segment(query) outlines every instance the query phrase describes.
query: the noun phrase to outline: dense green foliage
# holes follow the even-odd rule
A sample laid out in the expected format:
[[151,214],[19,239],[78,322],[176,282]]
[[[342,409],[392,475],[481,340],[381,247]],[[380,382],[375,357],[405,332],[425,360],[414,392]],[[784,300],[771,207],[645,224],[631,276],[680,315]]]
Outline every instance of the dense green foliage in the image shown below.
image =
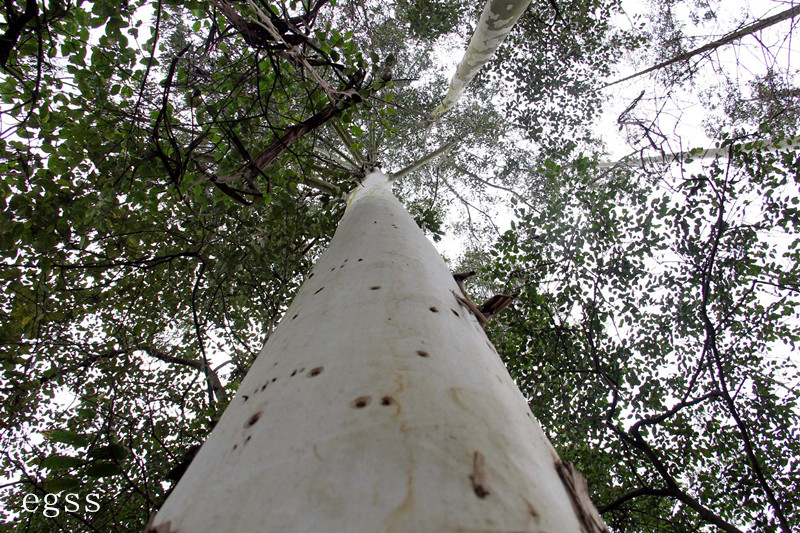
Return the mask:
[[[665,166],[599,168],[602,146],[591,127],[607,97],[602,85],[622,55],[656,42],[655,58],[680,45],[681,33],[665,21],[647,30],[614,27],[619,1],[535,2],[457,108],[436,124],[428,118],[447,88],[445,57],[462,51],[481,8],[464,0],[379,2],[315,0],[282,2],[100,0],[90,2],[6,2],[4,11],[0,119],[0,464],[6,474],[1,515],[14,531],[140,531],[218,417],[336,227],[346,194],[373,163],[394,172],[451,139],[460,143],[445,159],[405,177],[396,192],[433,240],[457,232],[471,248],[460,261],[480,272],[468,285],[473,294],[513,293],[514,307],[493,320],[488,330],[558,451],[584,473],[605,520],[616,531],[774,530],[798,522],[798,419],[797,377],[800,162],[795,144],[776,151],[770,145],[796,134],[795,87],[775,68],[739,88],[724,79],[713,99],[724,116],[706,125],[730,157],[691,163],[685,157],[675,175]],[[80,493],[81,508],[51,516],[23,509],[26,496]],[[503,232],[492,213],[514,209],[513,229]],[[641,117],[635,124],[652,143],[654,126]],[[98,499],[99,510],[85,510],[86,496]]]
[[661,529],[692,530],[704,522],[750,525],[756,530],[772,530],[777,524],[768,511],[773,497],[793,524],[797,520],[798,390],[786,387],[798,373],[792,354],[800,338],[797,259],[798,239],[797,191],[800,184],[800,158],[795,150],[752,155],[734,144],[729,161],[716,160],[671,180],[652,181],[640,170],[599,171],[585,159],[569,167],[551,169],[554,177],[570,176],[571,185],[539,211],[519,209],[521,223],[506,233],[492,252],[487,274],[520,295],[516,312],[505,314],[495,333],[498,345],[563,457],[578,464],[598,492],[597,502],[610,526],[620,531]]

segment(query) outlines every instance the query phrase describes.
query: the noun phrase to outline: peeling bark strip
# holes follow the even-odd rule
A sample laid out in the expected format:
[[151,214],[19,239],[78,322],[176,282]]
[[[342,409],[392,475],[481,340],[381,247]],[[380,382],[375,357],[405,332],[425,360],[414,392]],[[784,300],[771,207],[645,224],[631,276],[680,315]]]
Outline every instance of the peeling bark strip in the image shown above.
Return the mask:
[[557,471],[571,499],[574,511],[580,522],[582,533],[609,533],[609,531],[596,509],[590,498],[586,481],[580,473],[570,464],[559,459],[555,465]]
[[496,294],[485,301],[479,309],[481,313],[487,320],[498,314],[507,307],[508,307],[515,298],[515,296],[506,294]]
[[433,112],[433,118],[439,118],[452,108],[464,92],[466,88],[480,70],[491,58],[496,50],[506,37],[514,25],[530,4],[530,0],[488,0],[463,58],[459,64],[456,72],[451,81],[449,89],[443,101]]
[[464,296],[461,296],[454,291],[451,291],[460,305],[462,305],[470,311],[476,318],[484,329],[488,324],[487,320],[474,303],[470,299],[464,292]]

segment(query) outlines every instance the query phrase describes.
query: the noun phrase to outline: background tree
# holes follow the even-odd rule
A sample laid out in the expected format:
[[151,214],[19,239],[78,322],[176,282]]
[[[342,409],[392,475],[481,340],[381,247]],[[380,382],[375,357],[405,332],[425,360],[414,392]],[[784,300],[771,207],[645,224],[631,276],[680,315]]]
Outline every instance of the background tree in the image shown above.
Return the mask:
[[[788,347],[797,341],[796,292],[792,278],[794,253],[771,243],[775,230],[796,236],[790,200],[753,202],[765,189],[790,193],[797,185],[797,159],[795,151],[779,153],[731,153],[731,159],[714,161],[699,173],[685,174],[669,190],[643,180],[642,172],[611,172],[600,182],[588,163],[555,170],[554,176],[570,175],[572,186],[541,212],[520,209],[525,223],[506,233],[493,252],[493,282],[519,294],[518,312],[502,314],[494,338],[535,405],[558,405],[541,419],[544,426],[564,444],[561,453],[578,462],[598,491],[598,505],[609,525],[619,530],[684,529],[707,523],[726,531],[787,526],[795,522],[793,494],[796,478],[791,464],[797,427],[795,390],[789,385],[797,372]],[[570,224],[556,215],[568,211]]]
[[[482,266],[491,290],[518,294],[515,314],[507,312],[493,331],[496,342],[535,403],[560,405],[542,420],[566,447],[559,451],[578,462],[598,491],[595,500],[609,525],[617,530],[790,530],[796,522],[794,492],[798,477],[793,442],[797,433],[796,292],[791,272],[796,271],[794,206],[798,201],[797,149],[793,137],[798,128],[790,108],[792,75],[779,67],[781,50],[764,43],[785,39],[783,32],[753,39],[768,61],[749,84],[732,83],[745,70],[725,71],[718,55],[695,67],[695,85],[684,85],[686,70],[673,77],[667,89],[655,84],[622,105],[618,121],[636,152],[623,166],[600,165],[582,153],[565,161],[548,157],[537,170],[559,184],[545,206],[518,203],[521,220],[502,236],[492,253],[476,252],[466,265]],[[682,103],[700,86],[698,68],[711,64],[723,87],[703,89],[711,108],[706,116],[709,145],[688,151],[673,117],[685,112]],[[716,158],[691,161],[715,145]],[[685,45],[677,31],[673,44]]]

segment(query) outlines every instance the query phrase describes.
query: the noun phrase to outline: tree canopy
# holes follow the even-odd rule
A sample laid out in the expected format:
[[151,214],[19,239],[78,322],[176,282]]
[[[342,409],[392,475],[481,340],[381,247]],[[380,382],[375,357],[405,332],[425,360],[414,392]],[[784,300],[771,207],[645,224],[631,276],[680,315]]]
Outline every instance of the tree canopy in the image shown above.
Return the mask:
[[[0,257],[0,381],[3,517],[13,531],[141,531],[207,435],[330,237],[343,210],[345,196],[371,167],[397,172],[438,147],[453,146],[444,157],[399,179],[395,192],[434,242],[457,235],[460,249],[444,248],[454,270],[475,270],[466,287],[476,301],[498,293],[515,296],[510,308],[493,318],[487,330],[559,454],[582,470],[602,516],[614,531],[790,531],[800,523],[798,386],[800,201],[796,72],[791,68],[793,15],[781,7],[728,22],[718,1],[663,2],[636,16],[614,0],[533,2],[448,114],[434,114],[483,9],[464,0],[375,2],[354,0],[200,1],[11,0],[0,11]],[[57,515],[27,511],[28,495],[81,494],[78,510],[59,502]],[[701,109],[703,138],[677,137]],[[741,58],[757,49],[759,60],[732,64],[722,56],[731,48]],[[659,68],[611,88],[610,83],[655,64]],[[595,126],[614,113],[613,136]],[[87,510],[87,495],[99,502]]]

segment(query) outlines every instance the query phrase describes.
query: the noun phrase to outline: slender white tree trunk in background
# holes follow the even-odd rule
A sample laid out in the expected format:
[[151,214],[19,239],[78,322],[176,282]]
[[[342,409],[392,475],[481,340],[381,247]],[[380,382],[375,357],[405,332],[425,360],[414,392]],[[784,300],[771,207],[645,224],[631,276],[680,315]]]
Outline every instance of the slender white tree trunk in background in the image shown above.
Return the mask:
[[[689,151],[650,156],[643,156],[639,152],[635,152],[617,161],[600,162],[597,168],[604,169],[620,166],[625,167],[643,167],[650,164],[665,164],[677,162],[686,162],[690,160],[702,160],[729,157],[731,147],[725,146],[720,148],[699,148]],[[742,152],[748,153],[759,151],[779,151],[800,144],[800,136],[794,136],[778,140],[742,143],[733,145]]]
[[433,112],[433,117],[440,117],[452,108],[464,92],[466,88],[480,70],[491,58],[495,51],[504,40],[517,21],[527,8],[531,0],[487,0],[486,4],[464,56],[458,66],[447,93],[443,101]]
[[332,241],[252,367],[222,418],[153,522],[151,531],[235,533],[264,532],[520,532],[559,533],[604,530],[592,506],[576,500],[571,478],[531,414],[529,407],[476,319],[456,298],[459,289],[443,260],[391,192],[389,177],[375,171],[355,193]]

